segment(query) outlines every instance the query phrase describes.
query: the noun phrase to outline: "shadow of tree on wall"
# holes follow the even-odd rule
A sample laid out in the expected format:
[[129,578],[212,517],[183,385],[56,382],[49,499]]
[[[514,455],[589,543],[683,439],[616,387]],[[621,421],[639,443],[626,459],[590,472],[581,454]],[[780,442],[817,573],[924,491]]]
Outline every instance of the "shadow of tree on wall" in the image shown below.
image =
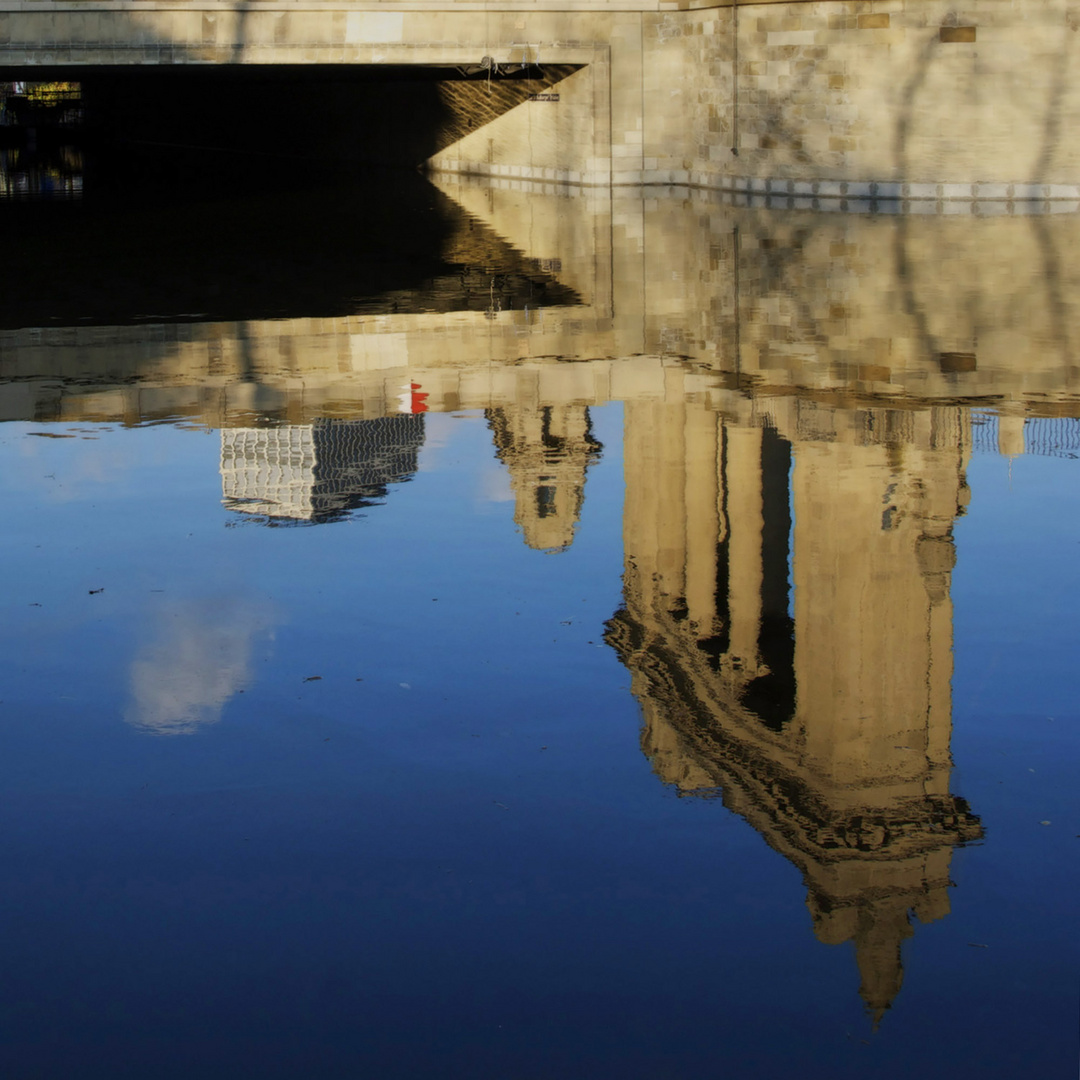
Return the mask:
[[[1029,220],[1043,259],[1043,276],[1046,286],[1054,335],[1060,342],[1062,361],[1080,363],[1080,352],[1073,344],[1075,331],[1073,321],[1069,318],[1060,256],[1049,222],[1043,216],[1032,216]],[[1033,167],[1030,183],[1039,184],[1049,171],[1062,136],[1063,105],[1068,85],[1068,57],[1064,46],[1054,54],[1051,87],[1044,119],[1040,149]],[[1079,26],[1073,25],[1069,28],[1075,33]]]
[[[766,133],[759,135],[759,148],[767,150],[785,149],[790,152],[794,161],[801,163],[809,163],[813,160],[803,145],[802,130],[787,120],[799,98],[806,94],[817,74],[816,66],[810,65],[792,81],[791,85],[784,94],[768,93],[758,103],[758,125]],[[821,55],[819,59],[824,56],[825,49],[813,50]],[[750,66],[747,61],[745,74],[749,73]],[[750,112],[744,104],[743,109]]]

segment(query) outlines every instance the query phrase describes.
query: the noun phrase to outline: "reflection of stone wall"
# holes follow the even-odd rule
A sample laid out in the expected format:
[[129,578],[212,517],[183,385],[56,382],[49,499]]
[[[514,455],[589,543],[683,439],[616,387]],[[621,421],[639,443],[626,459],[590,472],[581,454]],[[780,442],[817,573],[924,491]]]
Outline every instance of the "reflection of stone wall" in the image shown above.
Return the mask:
[[[1080,264],[1070,253],[1080,247],[1080,218],[903,218],[734,208],[692,198],[648,201],[629,195],[604,202],[465,185],[459,191],[468,208],[586,300],[582,306],[496,313],[464,312],[140,327],[31,329],[0,332],[0,418],[126,420],[163,416],[197,417],[212,425],[246,424],[251,412],[271,414],[283,423],[306,423],[319,416],[375,417],[396,411],[402,383],[420,382],[431,409],[488,408],[516,400],[521,369],[527,366],[546,404],[589,404],[663,393],[662,357],[684,357],[717,386],[736,378],[770,395],[816,395],[822,400],[921,406],[934,400],[964,401],[1027,415],[1076,415],[1080,410]],[[590,362],[557,365],[555,357]]]
[[616,220],[637,224],[637,234],[619,255],[624,277],[641,266],[640,307],[646,314],[644,351],[668,351],[707,361],[776,392],[813,391],[873,399],[1010,398],[1051,403],[1080,396],[1080,264],[1069,252],[1080,243],[1080,216],[990,218],[839,214],[710,206],[689,198],[659,203],[644,213],[635,199],[616,207]]
[[610,622],[608,637],[630,669],[644,716],[642,746],[660,777],[687,793],[718,794],[803,872],[817,936],[828,943],[854,941],[867,1009],[879,1019],[901,984],[900,942],[911,933],[909,910],[925,922],[948,913],[948,869],[952,845],[979,835],[978,822],[949,790],[952,522],[966,500],[963,470],[970,438],[965,410],[946,406],[918,414],[884,409],[845,410],[792,399],[753,404],[732,395],[721,407],[694,400],[628,403],[625,420],[624,608]]

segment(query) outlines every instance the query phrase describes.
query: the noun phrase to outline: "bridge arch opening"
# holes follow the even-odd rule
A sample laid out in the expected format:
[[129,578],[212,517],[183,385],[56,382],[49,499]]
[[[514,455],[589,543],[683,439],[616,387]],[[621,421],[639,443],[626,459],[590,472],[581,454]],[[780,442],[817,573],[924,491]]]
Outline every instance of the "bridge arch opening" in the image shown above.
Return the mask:
[[290,65],[62,66],[47,68],[0,68],[0,81],[26,79],[75,83],[81,87],[81,126],[77,132],[67,131],[64,136],[115,153],[118,149],[152,145],[272,156],[282,160],[361,163],[374,166],[416,168],[437,153],[574,73],[580,65],[501,64],[482,56],[472,65],[342,64]]

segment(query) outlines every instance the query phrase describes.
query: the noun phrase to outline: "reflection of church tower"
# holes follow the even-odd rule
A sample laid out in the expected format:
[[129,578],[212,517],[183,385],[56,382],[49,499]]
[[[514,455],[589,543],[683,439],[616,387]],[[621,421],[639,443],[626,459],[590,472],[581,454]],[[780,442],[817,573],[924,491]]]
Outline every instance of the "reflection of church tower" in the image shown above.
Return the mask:
[[408,479],[417,470],[417,456],[424,437],[423,415],[398,415],[368,420],[317,419],[312,424],[257,428],[224,428],[221,432],[221,464],[223,503],[229,509],[263,517],[272,522],[323,522],[341,519],[350,511],[386,498],[386,485]]
[[938,408],[919,414],[877,410],[842,412],[791,399],[778,403],[777,420],[790,439],[766,424],[728,422],[702,404],[629,403],[626,407],[625,607],[609,622],[608,638],[630,670],[644,716],[642,746],[661,778],[687,793],[718,794],[803,872],[816,934],[827,943],[854,941],[866,1007],[878,1021],[901,985],[901,941],[911,934],[909,910],[925,922],[945,915],[951,847],[981,832],[963,800],[949,794],[952,521],[962,497],[962,447],[969,444],[960,409]]
[[515,499],[515,520],[529,547],[545,550],[562,549],[570,546],[582,504],[586,469],[599,456],[602,446],[592,435],[588,407],[575,405],[539,406],[517,405],[490,409],[486,413],[499,458],[508,468]]

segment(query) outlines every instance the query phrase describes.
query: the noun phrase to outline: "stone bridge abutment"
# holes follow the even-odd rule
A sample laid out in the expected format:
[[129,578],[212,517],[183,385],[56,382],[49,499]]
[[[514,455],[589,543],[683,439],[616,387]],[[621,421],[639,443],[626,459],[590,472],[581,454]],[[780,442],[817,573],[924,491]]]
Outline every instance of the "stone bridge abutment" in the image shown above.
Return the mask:
[[828,0],[700,5],[690,0],[562,0],[558,3],[307,0],[221,3],[210,0],[0,0],[0,70],[25,79],[34,71],[75,78],[172,79],[224,67],[240,82],[274,74],[286,84],[318,67],[366,87],[362,107],[329,97],[326,110],[356,116],[343,138],[353,156],[423,165],[431,170],[588,185],[680,184],[762,194],[883,200],[1080,201],[1080,141],[1070,135],[1080,117],[1080,0],[965,0]]

